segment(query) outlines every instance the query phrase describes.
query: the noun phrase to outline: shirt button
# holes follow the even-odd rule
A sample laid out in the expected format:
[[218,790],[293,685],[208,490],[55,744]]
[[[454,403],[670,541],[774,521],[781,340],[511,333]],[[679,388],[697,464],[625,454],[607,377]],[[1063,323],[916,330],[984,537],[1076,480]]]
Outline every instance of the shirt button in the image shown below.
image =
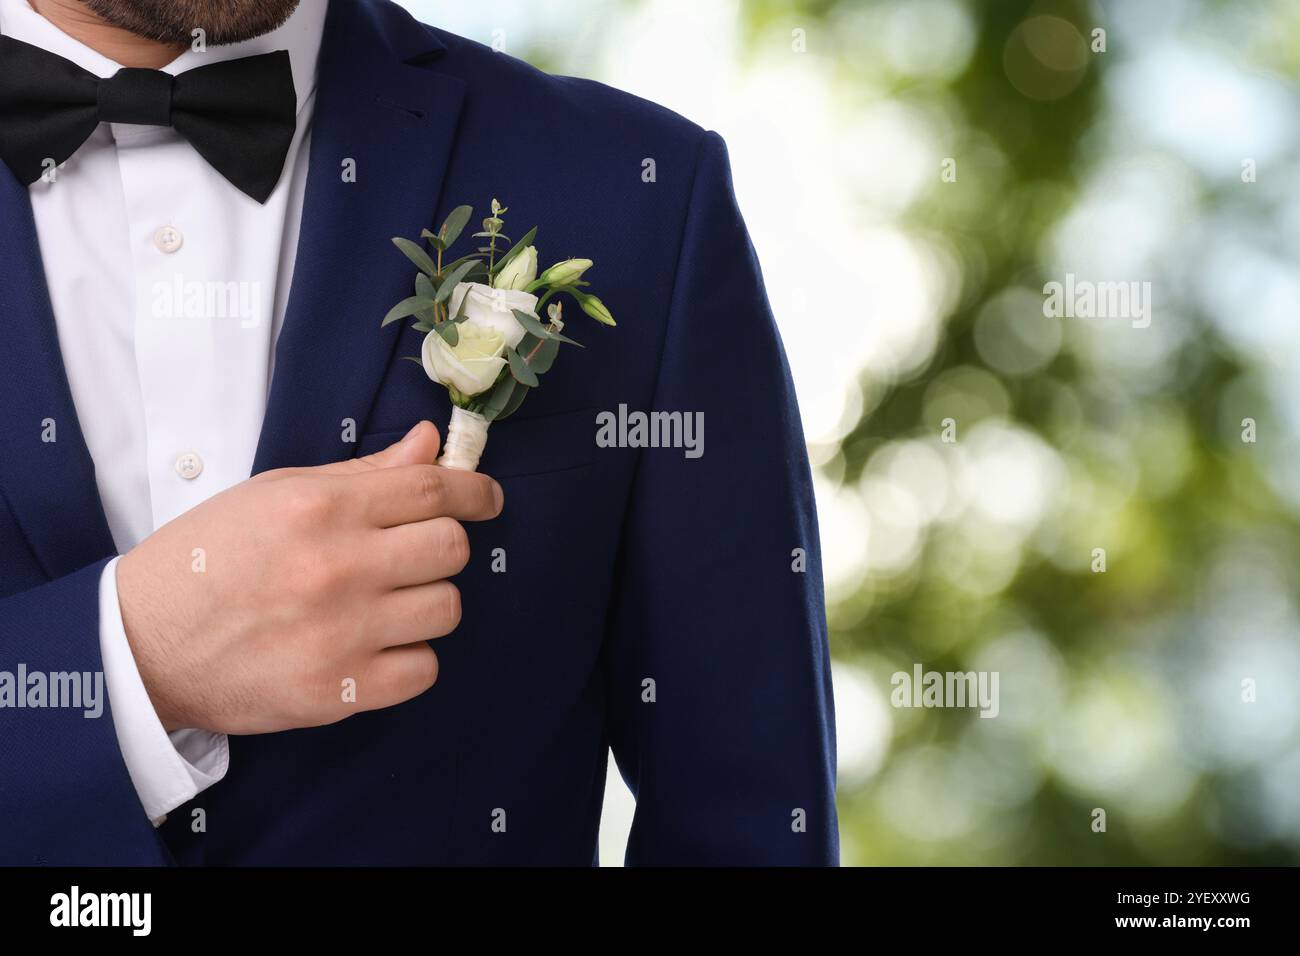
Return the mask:
[[163,226],[157,230],[154,236],[154,243],[157,249],[166,254],[173,254],[182,247],[184,240],[182,233],[173,226]]
[[203,469],[203,461],[197,453],[187,452],[177,458],[175,464],[175,470],[180,477],[187,480],[193,480],[201,474]]

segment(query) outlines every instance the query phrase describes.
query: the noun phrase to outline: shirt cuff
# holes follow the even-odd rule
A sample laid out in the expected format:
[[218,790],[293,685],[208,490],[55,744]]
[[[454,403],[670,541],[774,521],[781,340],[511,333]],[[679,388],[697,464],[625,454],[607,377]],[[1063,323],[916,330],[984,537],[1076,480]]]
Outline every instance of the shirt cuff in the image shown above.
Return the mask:
[[103,671],[116,735],[126,767],[146,814],[156,827],[162,824],[167,814],[225,776],[229,762],[228,736],[199,729],[181,729],[168,734],[163,728],[141,679],[122,622],[116,582],[117,557],[107,564],[100,579],[99,601],[100,619],[99,634]]

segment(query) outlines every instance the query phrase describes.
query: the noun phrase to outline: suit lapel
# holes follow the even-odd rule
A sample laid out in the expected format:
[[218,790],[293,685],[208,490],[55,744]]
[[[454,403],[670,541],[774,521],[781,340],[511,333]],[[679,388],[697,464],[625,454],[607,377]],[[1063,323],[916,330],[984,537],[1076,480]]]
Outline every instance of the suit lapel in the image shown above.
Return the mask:
[[28,192],[4,165],[0,164],[0,289],[0,354],[4,360],[0,379],[0,499],[8,504],[44,573],[55,579],[116,552],[98,494],[94,467],[79,424],[61,354]]
[[[322,46],[304,211],[294,276],[284,324],[278,341],[270,397],[253,469],[254,473],[280,467],[315,465],[351,457],[356,446],[342,439],[349,419],[361,430],[394,351],[401,323],[380,331],[380,320],[395,301],[409,294],[414,269],[390,243],[392,236],[417,237],[421,228],[432,227],[464,93],[464,83],[421,66],[443,49],[436,37],[390,5],[350,0],[332,0]],[[355,161],[355,183],[343,176],[346,161]]]

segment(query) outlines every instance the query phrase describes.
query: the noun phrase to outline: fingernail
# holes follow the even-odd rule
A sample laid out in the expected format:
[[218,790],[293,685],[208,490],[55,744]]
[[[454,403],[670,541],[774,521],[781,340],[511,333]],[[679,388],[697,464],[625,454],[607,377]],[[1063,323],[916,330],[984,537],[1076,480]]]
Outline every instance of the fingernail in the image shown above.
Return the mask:
[[497,514],[500,514],[503,509],[504,497],[502,487],[494,480],[492,484],[493,490],[493,495]]
[[420,428],[423,423],[419,422],[410,429],[399,443],[404,443],[410,439]]

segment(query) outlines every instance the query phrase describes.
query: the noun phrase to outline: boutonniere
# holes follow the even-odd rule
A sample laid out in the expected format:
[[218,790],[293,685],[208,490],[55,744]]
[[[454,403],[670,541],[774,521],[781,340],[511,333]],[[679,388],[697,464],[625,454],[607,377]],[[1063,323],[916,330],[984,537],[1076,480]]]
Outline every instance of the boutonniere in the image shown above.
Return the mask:
[[514,412],[553,364],[561,344],[580,345],[563,334],[562,302],[550,300],[561,294],[571,297],[587,315],[604,325],[616,325],[602,300],[583,290],[591,284],[581,278],[592,265],[591,259],[567,258],[538,274],[538,252],[534,244],[536,226],[514,243],[502,231],[506,209],[493,198],[490,216],[482,221],[482,230],[472,236],[482,241],[476,252],[444,263],[445,256],[473,215],[472,206],[462,205],[453,210],[436,234],[426,229],[420,235],[433,252],[416,242],[399,236],[391,241],[417,268],[413,295],[396,304],[382,321],[381,328],[406,317],[415,317],[414,329],[425,334],[420,357],[403,357],[422,366],[429,379],[445,387],[454,406],[439,463],[446,467],[475,471],[486,442],[488,426]]

